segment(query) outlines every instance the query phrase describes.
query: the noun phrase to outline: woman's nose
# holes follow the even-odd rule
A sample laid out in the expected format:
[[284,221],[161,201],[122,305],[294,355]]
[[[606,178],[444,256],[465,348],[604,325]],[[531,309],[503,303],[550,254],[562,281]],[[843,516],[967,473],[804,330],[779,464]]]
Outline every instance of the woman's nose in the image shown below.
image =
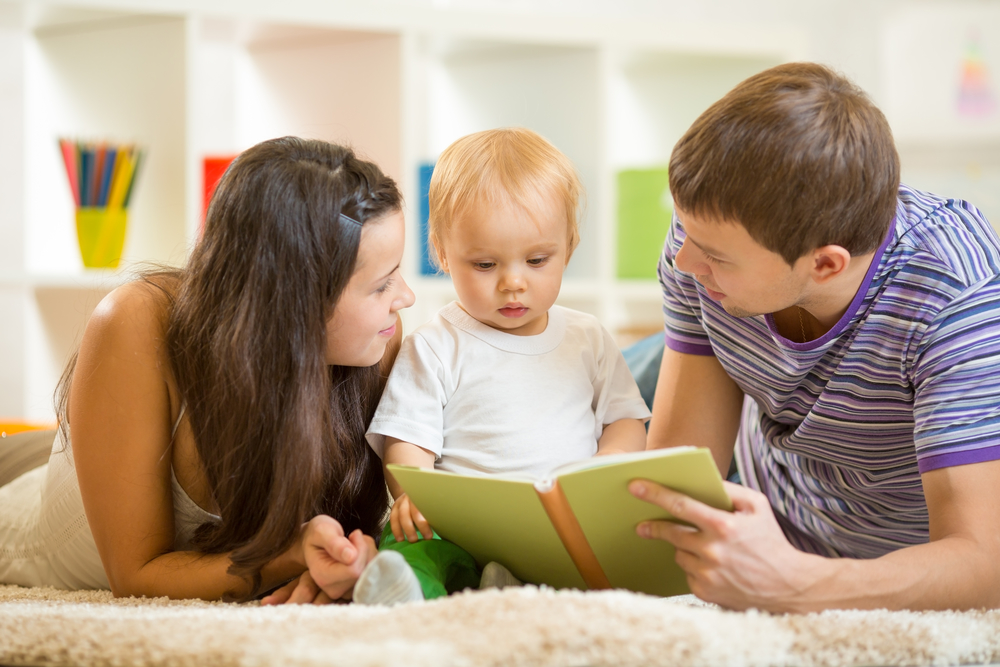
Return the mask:
[[399,296],[394,300],[395,310],[400,310],[412,306],[415,302],[415,294],[406,282],[400,275],[401,289]]

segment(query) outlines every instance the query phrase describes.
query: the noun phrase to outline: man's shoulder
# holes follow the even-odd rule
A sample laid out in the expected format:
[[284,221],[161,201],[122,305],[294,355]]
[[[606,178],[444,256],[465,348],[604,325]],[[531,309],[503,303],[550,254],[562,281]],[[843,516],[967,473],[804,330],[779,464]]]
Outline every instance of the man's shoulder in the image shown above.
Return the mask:
[[944,197],[905,186],[900,187],[895,232],[898,238],[890,252],[890,259],[901,260],[899,270],[908,275],[923,275],[925,280],[937,280],[961,288],[1000,278],[1000,239],[981,211],[964,200]]

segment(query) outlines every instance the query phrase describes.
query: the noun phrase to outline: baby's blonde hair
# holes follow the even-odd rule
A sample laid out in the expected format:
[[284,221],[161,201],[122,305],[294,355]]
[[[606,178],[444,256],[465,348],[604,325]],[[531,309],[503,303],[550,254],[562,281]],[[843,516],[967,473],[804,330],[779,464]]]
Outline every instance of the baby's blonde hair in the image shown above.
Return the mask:
[[434,168],[429,190],[429,239],[439,255],[442,247],[441,243],[456,217],[477,206],[516,205],[533,217],[547,197],[557,197],[562,204],[567,224],[569,257],[580,241],[578,220],[583,189],[573,164],[564,154],[539,134],[526,128],[502,128],[474,133],[458,139],[443,152]]

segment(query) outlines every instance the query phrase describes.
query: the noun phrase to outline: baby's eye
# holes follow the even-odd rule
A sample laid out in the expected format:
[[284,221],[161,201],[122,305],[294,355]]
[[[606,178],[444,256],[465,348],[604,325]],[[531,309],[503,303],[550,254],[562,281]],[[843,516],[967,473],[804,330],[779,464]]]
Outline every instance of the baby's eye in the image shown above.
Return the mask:
[[473,266],[478,270],[483,270],[483,271],[491,269],[496,265],[492,262],[473,262]]
[[531,258],[527,260],[527,263],[532,266],[541,266],[548,262],[549,257],[543,257]]

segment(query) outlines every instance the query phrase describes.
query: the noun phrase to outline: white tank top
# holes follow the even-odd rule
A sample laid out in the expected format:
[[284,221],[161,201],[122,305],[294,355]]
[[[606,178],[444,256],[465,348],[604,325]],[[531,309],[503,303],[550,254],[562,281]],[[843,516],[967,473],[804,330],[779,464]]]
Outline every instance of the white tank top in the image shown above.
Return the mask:
[[[61,431],[57,431],[49,463],[29,472],[0,488],[0,583],[28,586],[51,586],[67,590],[106,589],[110,587],[85,515],[70,442],[63,442]],[[199,526],[208,521],[218,521],[219,517],[199,507],[180,486],[171,467],[171,481],[174,511],[175,537],[172,550],[179,551],[190,550],[194,533]],[[184,412],[182,407],[174,432]]]

